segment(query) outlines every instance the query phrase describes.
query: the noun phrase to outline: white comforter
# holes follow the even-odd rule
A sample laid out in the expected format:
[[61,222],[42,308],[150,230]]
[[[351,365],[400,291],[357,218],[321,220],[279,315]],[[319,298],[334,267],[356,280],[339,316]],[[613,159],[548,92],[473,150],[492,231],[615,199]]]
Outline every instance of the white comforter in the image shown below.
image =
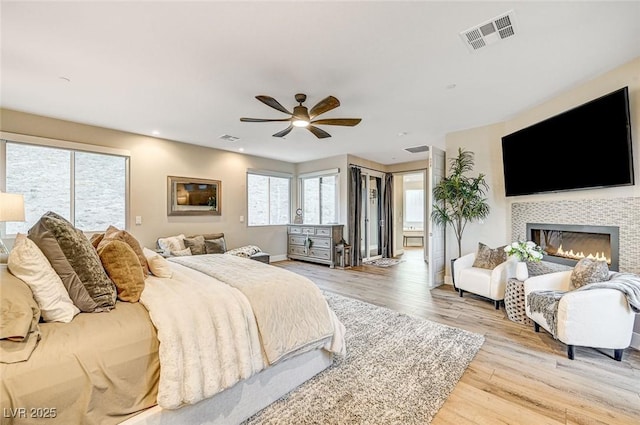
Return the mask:
[[192,404],[212,396],[263,369],[267,363],[262,351],[259,334],[251,306],[246,298],[240,291],[215,279],[177,264],[172,264],[173,274],[171,279],[148,276],[140,301],[146,307],[157,330],[159,342],[160,374],[158,393],[158,404],[163,408],[174,409],[186,404]]
[[[172,278],[147,277],[140,302],[146,307],[157,330],[159,342],[160,374],[158,393],[158,403],[162,408],[173,409],[208,398],[263,369],[269,364],[308,349],[322,347],[331,352],[345,354],[344,327],[339,321],[316,286],[306,278],[262,263],[221,254],[215,262],[220,270],[226,270],[225,281],[171,261]],[[268,283],[276,281],[272,289]],[[287,294],[281,291],[288,286]],[[233,285],[228,282],[238,281]]]

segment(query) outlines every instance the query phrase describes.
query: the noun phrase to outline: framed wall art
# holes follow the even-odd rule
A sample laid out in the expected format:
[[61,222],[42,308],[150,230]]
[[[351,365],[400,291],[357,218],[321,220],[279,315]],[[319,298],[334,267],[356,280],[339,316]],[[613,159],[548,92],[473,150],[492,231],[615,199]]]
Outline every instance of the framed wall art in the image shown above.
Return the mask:
[[168,207],[167,214],[171,216],[202,215],[221,215],[221,181],[205,179],[184,177],[168,176],[167,181],[167,202]]

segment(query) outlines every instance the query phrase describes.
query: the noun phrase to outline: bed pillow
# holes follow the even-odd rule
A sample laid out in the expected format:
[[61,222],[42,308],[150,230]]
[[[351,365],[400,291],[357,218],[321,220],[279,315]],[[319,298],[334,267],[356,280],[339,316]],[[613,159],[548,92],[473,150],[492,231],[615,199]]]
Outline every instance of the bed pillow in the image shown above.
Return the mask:
[[87,237],[64,218],[53,212],[46,212],[29,231],[28,237],[35,242],[47,258],[56,272],[61,278],[71,298],[81,311],[90,312],[97,312],[108,311],[114,307],[117,293],[115,286],[106,273],[96,251]]
[[167,237],[163,238],[159,238],[157,241],[158,248],[159,248],[166,252],[176,251],[180,251],[186,248],[184,242],[185,234],[179,234],[181,235]]
[[163,257],[159,254],[145,247],[143,248],[143,252],[147,260],[151,272],[154,276],[162,278],[172,278],[172,271],[169,262]]
[[8,262],[9,271],[28,285],[41,311],[41,315],[45,322],[57,322],[68,323],[81,311],[73,303],[60,278],[56,273],[45,256],[33,241],[29,240],[26,235],[18,233],[13,248],[9,255]]
[[185,247],[190,249],[192,255],[201,255],[206,253],[205,248],[205,238],[201,235],[185,238],[183,240]]
[[103,244],[105,244],[113,240],[118,240],[124,242],[130,246],[136,255],[146,277],[149,273],[149,267],[145,256],[144,256],[142,247],[134,236],[125,230],[121,230],[113,226],[109,226],[106,231],[97,248],[99,251]]
[[14,363],[28,360],[36,346],[40,337],[40,332],[38,323],[41,317],[40,310],[29,287],[21,280],[10,274],[7,268],[0,268],[0,279],[2,286],[0,293],[0,363]]
[[206,254],[221,254],[226,252],[226,245],[223,233],[215,235],[204,235],[205,241],[204,240],[205,246],[205,250]]
[[482,243],[478,243],[478,248],[474,262],[472,267],[482,268],[492,270],[496,267],[501,264],[507,260],[507,256],[504,250],[505,246],[500,247],[493,249],[486,245]]
[[103,239],[105,235],[104,231],[103,233],[96,233],[94,234],[89,238],[91,243],[93,247],[97,250],[100,243]]
[[98,252],[101,262],[108,275],[115,285],[117,289],[117,298],[126,302],[138,302],[141,294],[144,288],[145,280],[144,270],[140,263],[138,256],[127,242],[116,239],[101,243]]
[[185,249],[174,251],[170,251],[170,255],[175,256],[191,256],[192,254],[190,248],[185,248]]
[[606,261],[600,261],[588,258],[583,258],[575,265],[570,277],[572,287],[576,289],[587,284],[605,281],[609,279],[609,270]]

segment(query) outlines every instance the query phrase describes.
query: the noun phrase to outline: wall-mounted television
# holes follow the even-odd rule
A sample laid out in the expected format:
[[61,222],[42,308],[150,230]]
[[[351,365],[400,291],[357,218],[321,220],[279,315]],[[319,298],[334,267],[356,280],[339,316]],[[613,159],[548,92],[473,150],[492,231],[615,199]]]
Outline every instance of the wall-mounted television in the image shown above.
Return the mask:
[[503,166],[506,196],[510,196],[593,188],[634,185],[631,127],[628,87],[624,87],[531,126],[502,137]]

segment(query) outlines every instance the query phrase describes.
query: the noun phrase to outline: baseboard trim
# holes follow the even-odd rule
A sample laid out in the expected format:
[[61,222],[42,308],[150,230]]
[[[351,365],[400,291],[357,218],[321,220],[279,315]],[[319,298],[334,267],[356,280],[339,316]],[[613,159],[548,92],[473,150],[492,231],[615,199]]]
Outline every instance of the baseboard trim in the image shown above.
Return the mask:
[[270,262],[284,261],[287,260],[287,255],[285,254],[281,255],[274,255],[270,257]]

